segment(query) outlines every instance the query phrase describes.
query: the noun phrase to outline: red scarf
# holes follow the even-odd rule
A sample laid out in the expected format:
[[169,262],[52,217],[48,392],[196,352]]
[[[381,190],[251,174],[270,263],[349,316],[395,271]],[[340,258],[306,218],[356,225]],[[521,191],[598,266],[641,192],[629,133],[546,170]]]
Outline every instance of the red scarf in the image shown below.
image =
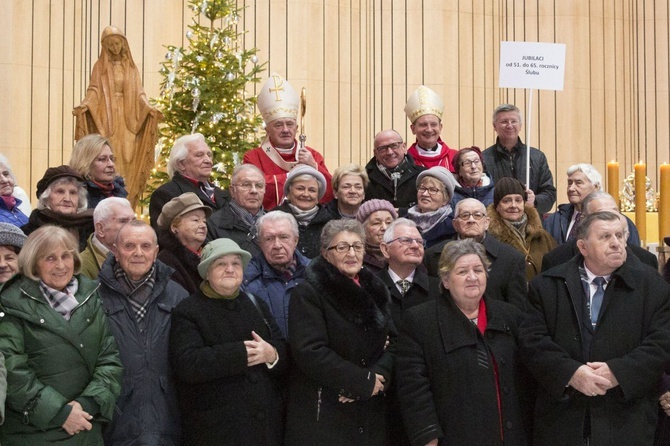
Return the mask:
[[16,204],[16,199],[12,195],[8,195],[8,196],[3,195],[2,198],[8,210],[13,210],[13,209]]
[[109,183],[101,183],[91,180],[91,182],[95,184],[102,192],[105,197],[111,197],[114,189],[115,188],[113,182]]
[[[499,372],[497,362],[491,351],[489,349],[489,353],[493,366],[496,390],[497,404],[498,408],[500,432],[501,438],[504,444],[504,435],[502,415],[502,409],[500,393],[499,376]],[[481,334],[484,335],[488,322],[487,318],[486,305],[483,297],[480,301],[477,320],[477,327]]]
[[423,166],[427,168],[438,166],[444,167],[453,173],[456,173],[456,169],[453,164],[453,160],[458,152],[450,148],[438,137],[438,144],[439,146],[437,150],[441,150],[441,155],[433,157],[423,156],[419,153],[416,142],[409,147],[408,152],[412,157],[417,165]]

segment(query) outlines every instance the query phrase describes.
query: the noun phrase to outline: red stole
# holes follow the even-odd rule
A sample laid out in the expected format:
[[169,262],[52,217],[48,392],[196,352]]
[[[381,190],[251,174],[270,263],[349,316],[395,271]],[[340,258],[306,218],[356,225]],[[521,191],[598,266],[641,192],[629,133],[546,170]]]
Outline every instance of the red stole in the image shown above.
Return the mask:
[[408,152],[412,157],[417,165],[423,166],[427,168],[438,166],[445,167],[453,173],[456,173],[457,170],[453,163],[453,160],[458,152],[450,148],[438,137],[438,144],[440,147],[441,154],[439,156],[431,157],[421,155],[418,150],[416,142],[412,144],[408,150]]

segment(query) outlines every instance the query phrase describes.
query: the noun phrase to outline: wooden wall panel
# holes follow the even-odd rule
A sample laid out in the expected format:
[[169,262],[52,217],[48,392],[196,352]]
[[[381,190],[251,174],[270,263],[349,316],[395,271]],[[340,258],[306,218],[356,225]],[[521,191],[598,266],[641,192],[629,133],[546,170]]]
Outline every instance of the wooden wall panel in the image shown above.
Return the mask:
[[[565,90],[534,92],[531,143],[545,151],[559,188],[559,202],[565,202],[565,169],[573,163],[590,162],[603,171],[607,160],[619,160],[622,180],[641,157],[649,164],[648,174],[656,188],[658,163],[670,160],[670,59],[670,26],[667,0],[471,0],[236,0],[241,12],[240,29],[246,32],[241,45],[259,48],[259,62],[267,61],[267,75],[276,70],[297,88],[307,87],[308,103],[306,122],[308,144],[322,151],[331,170],[350,161],[364,164],[372,155],[372,136],[383,128],[395,128],[411,143],[414,139],[403,111],[407,97],[422,83],[438,92],[446,104],[443,138],[453,148],[475,145],[485,148],[496,140],[490,121],[491,111],[502,102],[515,103],[525,113],[529,105],[529,92],[519,89],[501,89],[497,86],[500,41],[507,40],[567,43]],[[185,34],[193,16],[186,0],[4,0],[0,5],[0,25],[5,32],[0,48],[4,56],[0,65],[0,101],[13,105],[0,110],[3,134],[0,151],[9,157],[22,185],[30,192],[47,167],[69,161],[74,127],[71,111],[84,95],[92,67],[99,55],[101,30],[111,23],[125,31],[148,96],[157,96],[161,77],[158,70],[166,52],[164,45],[187,45]],[[256,94],[258,85],[252,85],[249,94]]]

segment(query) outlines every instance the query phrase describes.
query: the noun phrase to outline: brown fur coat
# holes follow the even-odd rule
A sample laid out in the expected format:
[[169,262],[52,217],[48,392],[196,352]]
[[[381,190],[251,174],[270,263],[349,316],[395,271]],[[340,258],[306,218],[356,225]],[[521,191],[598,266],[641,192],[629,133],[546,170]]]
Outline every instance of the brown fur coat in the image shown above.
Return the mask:
[[490,219],[489,233],[502,242],[508,244],[523,254],[526,258],[526,279],[529,281],[541,272],[542,259],[545,254],[556,247],[556,242],[550,234],[543,229],[539,215],[534,207],[528,205],[524,206],[527,219],[525,243],[514,233],[514,229],[507,225],[504,220],[491,203],[487,208],[488,215]]

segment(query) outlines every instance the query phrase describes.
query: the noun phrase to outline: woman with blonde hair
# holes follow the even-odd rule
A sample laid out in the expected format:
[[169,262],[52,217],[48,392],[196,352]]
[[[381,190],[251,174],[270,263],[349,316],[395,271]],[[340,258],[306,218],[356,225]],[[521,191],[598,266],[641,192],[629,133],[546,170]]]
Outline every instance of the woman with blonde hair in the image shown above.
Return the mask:
[[331,182],[332,184],[334,199],[325,204],[325,206],[335,218],[344,218],[355,219],[358,211],[365,197],[365,189],[369,183],[369,178],[364,168],[356,164],[348,164],[339,167],[334,171]]
[[6,420],[0,431],[0,442],[3,446],[37,444],[102,445],[102,425],[111,419],[120,389],[122,368],[116,344],[107,326],[106,317],[101,307],[96,284],[78,273],[81,265],[76,240],[67,230],[53,225],[44,225],[29,236],[19,254],[19,273],[4,285],[0,301],[3,310],[0,314],[0,351],[9,359],[6,363],[7,375]]
[[126,198],[128,194],[123,178],[119,176],[115,168],[115,159],[109,140],[98,134],[90,134],[80,139],[74,146],[69,165],[87,181],[85,185],[88,193],[88,208],[93,210],[102,199],[112,197]]

